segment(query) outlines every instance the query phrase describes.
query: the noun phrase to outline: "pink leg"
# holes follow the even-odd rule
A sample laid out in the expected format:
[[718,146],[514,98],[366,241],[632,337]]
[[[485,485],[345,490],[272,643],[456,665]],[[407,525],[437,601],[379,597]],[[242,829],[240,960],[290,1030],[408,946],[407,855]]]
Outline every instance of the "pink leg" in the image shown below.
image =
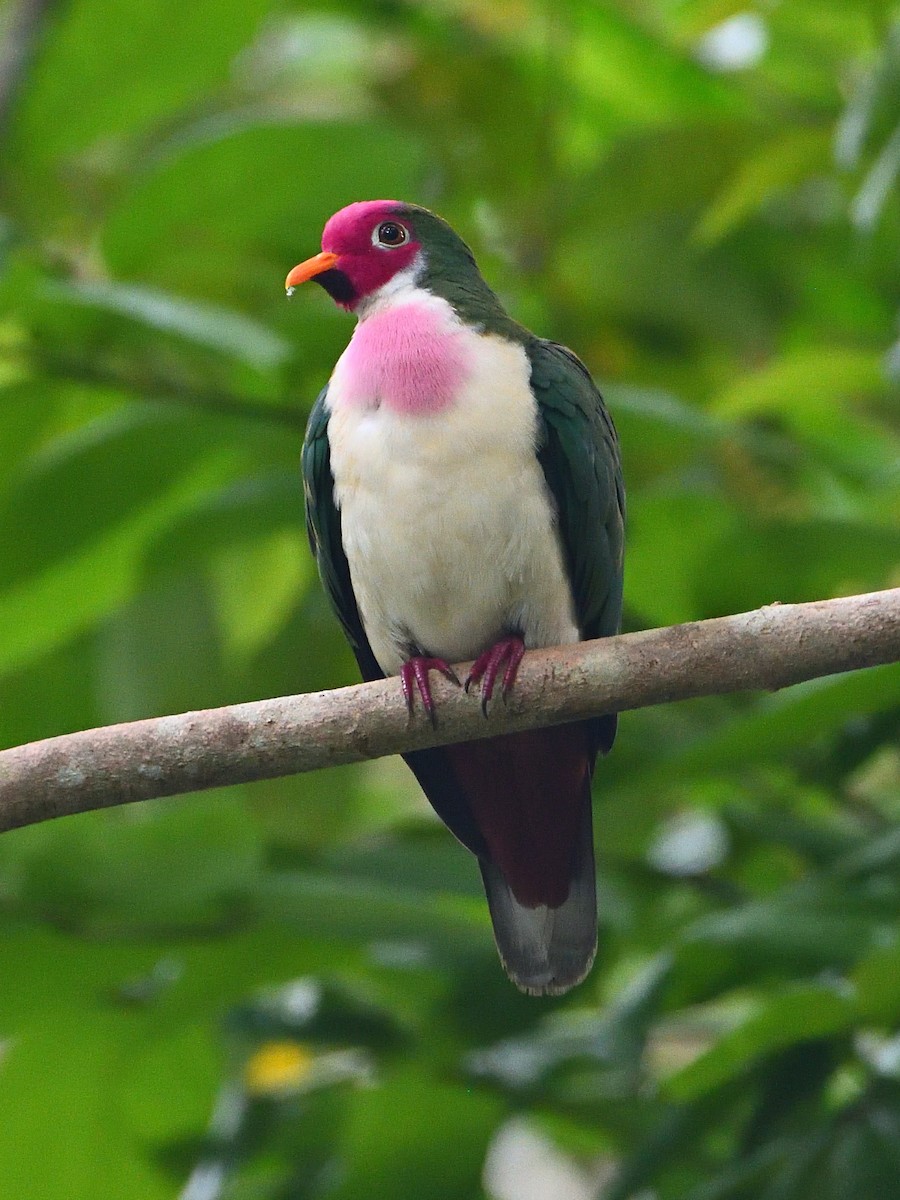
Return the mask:
[[522,637],[518,635],[509,635],[499,641],[477,658],[473,664],[465,683],[465,690],[469,690],[471,685],[482,682],[482,710],[487,716],[487,705],[492,698],[497,677],[502,665],[506,663],[501,686],[501,698],[505,700],[513,687],[519,666],[524,655],[525,649]]
[[431,692],[429,677],[429,671],[436,670],[460,687],[460,681],[454,671],[442,658],[416,656],[408,660],[402,665],[400,673],[401,686],[408,710],[412,714],[414,710],[415,697],[414,686],[418,690],[426,712],[433,726],[437,725],[436,708]]

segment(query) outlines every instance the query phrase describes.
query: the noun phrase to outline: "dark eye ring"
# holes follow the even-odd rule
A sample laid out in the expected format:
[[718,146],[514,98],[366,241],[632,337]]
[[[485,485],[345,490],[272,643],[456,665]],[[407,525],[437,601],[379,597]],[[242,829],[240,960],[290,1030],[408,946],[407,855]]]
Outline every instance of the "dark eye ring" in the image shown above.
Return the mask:
[[404,226],[395,221],[387,221],[380,224],[376,231],[377,244],[391,248],[403,245],[408,239],[408,232]]

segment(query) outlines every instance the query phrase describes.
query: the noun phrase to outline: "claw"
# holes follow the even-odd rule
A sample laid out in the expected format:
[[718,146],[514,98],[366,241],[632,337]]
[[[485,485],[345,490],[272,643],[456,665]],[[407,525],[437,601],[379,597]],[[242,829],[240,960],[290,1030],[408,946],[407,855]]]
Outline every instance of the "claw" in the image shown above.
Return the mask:
[[465,689],[468,693],[472,684],[482,683],[482,711],[486,718],[488,704],[493,697],[495,683],[501,667],[505,661],[506,665],[503,673],[500,692],[502,698],[505,702],[512,689],[525,649],[522,637],[518,635],[509,635],[496,643],[476,659],[471,668],[465,683]]
[[416,656],[408,660],[401,666],[400,675],[401,686],[409,713],[413,714],[415,702],[415,688],[419,692],[424,707],[433,727],[437,727],[437,718],[436,707],[432,696],[429,678],[429,671],[436,670],[457,686],[461,686],[460,680],[448,663],[440,658]]

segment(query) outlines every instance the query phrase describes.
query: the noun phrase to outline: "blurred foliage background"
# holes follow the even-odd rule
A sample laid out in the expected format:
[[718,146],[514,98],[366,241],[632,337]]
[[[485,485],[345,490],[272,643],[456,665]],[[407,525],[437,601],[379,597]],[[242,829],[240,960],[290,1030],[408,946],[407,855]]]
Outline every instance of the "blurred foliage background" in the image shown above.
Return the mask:
[[[285,270],[316,249],[323,220],[353,199],[393,196],[433,205],[473,243],[484,271],[520,320],[578,350],[602,384],[620,429],[630,501],[625,621],[637,628],[899,584],[900,11],[895,3],[830,0],[468,0],[293,3],[288,0],[8,0],[0,10],[0,745],[93,725],[352,682],[356,670],[320,591],[303,537],[297,459],[306,415],[353,325],[315,288],[284,302]],[[474,864],[437,823],[398,760],[69,819],[0,837],[0,1195],[38,1200],[270,1200],[415,1196],[419,1200],[889,1200],[900,1195],[900,672],[882,668],[765,696],[716,698],[628,714],[595,783],[602,949],[590,980],[561,1002],[524,999],[501,976]]]

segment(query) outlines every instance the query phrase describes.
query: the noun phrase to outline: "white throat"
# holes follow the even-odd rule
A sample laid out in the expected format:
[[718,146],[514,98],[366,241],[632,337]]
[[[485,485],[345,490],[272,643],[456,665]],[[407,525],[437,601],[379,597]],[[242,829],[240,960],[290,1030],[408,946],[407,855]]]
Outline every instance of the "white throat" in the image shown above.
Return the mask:
[[356,318],[361,321],[376,313],[399,304],[407,303],[414,298],[416,293],[423,291],[417,286],[424,269],[424,260],[421,250],[408,267],[396,274],[378,289],[362,299],[355,309]]

